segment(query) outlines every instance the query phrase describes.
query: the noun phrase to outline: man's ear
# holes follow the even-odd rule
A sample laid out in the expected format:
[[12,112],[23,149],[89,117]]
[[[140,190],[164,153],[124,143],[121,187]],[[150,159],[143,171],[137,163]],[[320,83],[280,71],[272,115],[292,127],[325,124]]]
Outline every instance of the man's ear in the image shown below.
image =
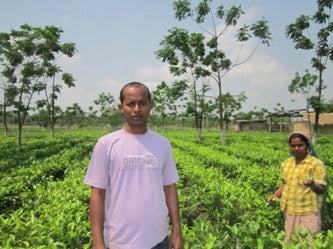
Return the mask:
[[150,104],[150,109],[152,110],[154,107],[154,103],[151,99]]
[[121,114],[123,114],[122,107],[122,105],[120,104],[118,104],[118,109]]

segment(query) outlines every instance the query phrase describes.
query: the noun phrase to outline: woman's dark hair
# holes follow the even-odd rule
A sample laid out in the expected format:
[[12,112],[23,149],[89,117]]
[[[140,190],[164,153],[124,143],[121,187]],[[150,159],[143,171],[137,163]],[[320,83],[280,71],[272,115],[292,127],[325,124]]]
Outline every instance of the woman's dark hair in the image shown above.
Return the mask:
[[311,143],[311,141],[305,136],[299,133],[296,133],[292,134],[289,138],[288,143],[290,144],[292,138],[298,138],[302,140],[302,141],[306,143],[307,147],[310,147]]
[[147,86],[142,83],[138,82],[130,82],[126,84],[122,87],[122,88],[120,92],[120,102],[123,103],[124,99],[123,92],[126,87],[137,87],[141,86],[145,88],[147,93],[147,97],[150,103],[151,99],[151,96],[150,91]]
[[321,160],[322,160],[319,152],[315,149],[313,144],[311,140],[311,136],[310,138],[305,135],[304,135],[301,133],[299,133],[295,132],[289,136],[288,143],[290,144],[292,138],[298,138],[305,142],[309,151],[309,154]]

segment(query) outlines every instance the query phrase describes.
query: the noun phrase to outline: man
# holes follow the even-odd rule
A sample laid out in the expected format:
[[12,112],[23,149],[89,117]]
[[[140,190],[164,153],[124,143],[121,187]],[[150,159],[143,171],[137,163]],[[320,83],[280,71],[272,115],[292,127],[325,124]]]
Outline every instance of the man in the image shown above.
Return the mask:
[[[113,249],[134,249],[169,248],[182,249],[181,227],[177,192],[175,183],[179,178],[172,154],[170,145],[167,139],[154,133],[147,129],[148,118],[153,106],[149,90],[144,84],[137,82],[130,82],[123,87],[120,93],[120,100],[119,109],[126,121],[122,129],[101,137],[95,146],[84,182],[91,187],[90,210],[90,217],[93,245],[94,249],[106,248]],[[170,238],[168,240],[169,217],[172,227]]]

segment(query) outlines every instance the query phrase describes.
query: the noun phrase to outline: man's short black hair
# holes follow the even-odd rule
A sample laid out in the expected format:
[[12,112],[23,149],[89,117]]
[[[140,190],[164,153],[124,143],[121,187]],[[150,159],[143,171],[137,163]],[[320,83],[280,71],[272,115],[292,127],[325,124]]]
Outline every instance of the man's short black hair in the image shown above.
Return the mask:
[[120,102],[123,103],[124,99],[123,92],[126,87],[137,87],[142,86],[146,89],[147,93],[147,97],[150,103],[151,100],[151,96],[150,91],[148,87],[142,83],[138,82],[130,82],[126,84],[122,87],[122,88],[120,92]]

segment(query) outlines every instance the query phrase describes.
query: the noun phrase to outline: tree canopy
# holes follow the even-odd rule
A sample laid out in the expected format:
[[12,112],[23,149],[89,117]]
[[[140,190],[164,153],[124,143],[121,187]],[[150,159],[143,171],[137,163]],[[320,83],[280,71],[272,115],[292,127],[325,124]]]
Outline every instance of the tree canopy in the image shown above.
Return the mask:
[[[54,26],[36,27],[32,27],[28,24],[24,24],[17,30],[13,29],[9,32],[0,32],[0,50],[1,74],[6,80],[4,86],[4,105],[7,107],[13,107],[17,114],[18,126],[17,146],[20,147],[21,143],[22,126],[30,109],[34,95],[45,91],[45,99],[39,103],[46,103],[51,123],[54,124],[54,102],[61,88],[60,84],[55,83],[55,76],[62,72],[61,68],[55,64],[56,58],[62,55],[73,56],[75,52],[75,47],[74,43],[60,43],[60,36],[63,31],[59,28]],[[62,81],[69,87],[74,86],[74,79],[70,73],[62,73]],[[51,93],[48,96],[48,81],[52,79]]]

